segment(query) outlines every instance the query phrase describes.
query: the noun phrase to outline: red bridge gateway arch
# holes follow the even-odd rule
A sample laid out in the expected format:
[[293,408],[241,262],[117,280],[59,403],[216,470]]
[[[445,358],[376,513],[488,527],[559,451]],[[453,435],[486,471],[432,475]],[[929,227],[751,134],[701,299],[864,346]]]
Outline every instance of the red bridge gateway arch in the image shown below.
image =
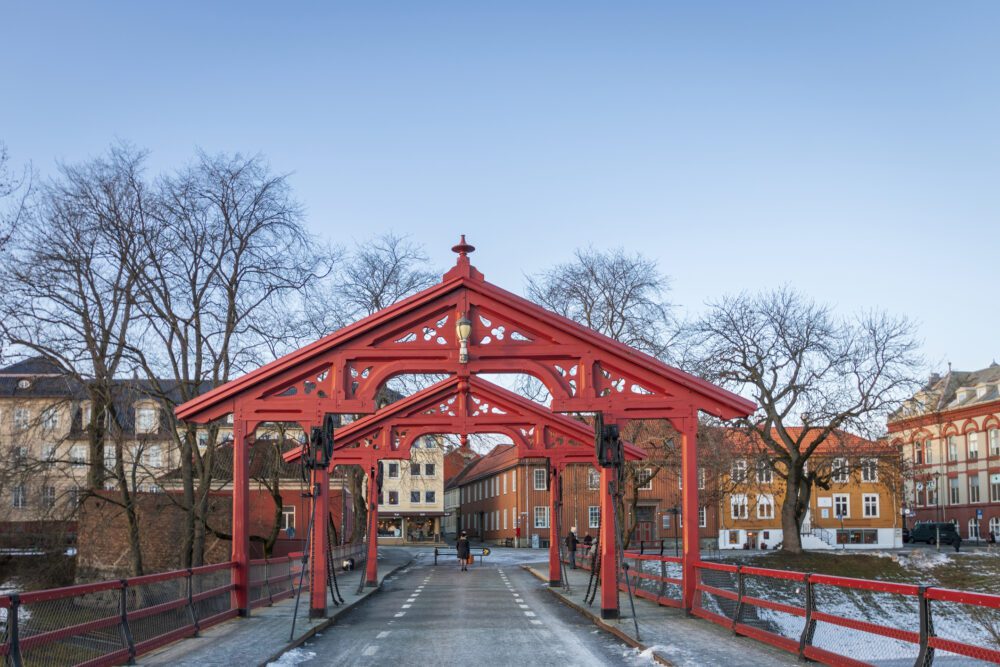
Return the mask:
[[[582,423],[554,413],[603,413],[605,421],[623,424],[631,419],[667,418],[682,437],[683,514],[698,516],[696,423],[700,410],[725,420],[751,414],[755,404],[488,283],[467,257],[475,249],[463,238],[454,248],[458,260],[438,284],[177,407],[177,418],[202,424],[232,414],[234,447],[232,551],[235,605],[243,616],[249,614],[249,441],[260,423],[297,422],[306,432],[321,425],[326,413],[371,415],[337,430],[332,465],[353,463],[365,466],[370,474],[377,459],[409,457],[409,445],[419,433],[505,432],[527,456],[548,456],[556,473],[569,462],[596,461],[593,434]],[[443,374],[447,380],[376,412],[376,394],[391,378],[405,374]],[[497,373],[528,373],[544,383],[551,395],[549,411],[476,376]],[[602,616],[618,616],[613,521],[602,521],[600,540],[602,553]],[[690,520],[683,525],[683,607],[691,609],[695,594],[695,563],[699,560],[698,523]],[[311,614],[326,614],[324,538],[318,532],[313,538]],[[328,469],[314,470],[314,483],[320,484],[319,512],[328,513]],[[610,516],[612,474],[601,467],[602,516]]]

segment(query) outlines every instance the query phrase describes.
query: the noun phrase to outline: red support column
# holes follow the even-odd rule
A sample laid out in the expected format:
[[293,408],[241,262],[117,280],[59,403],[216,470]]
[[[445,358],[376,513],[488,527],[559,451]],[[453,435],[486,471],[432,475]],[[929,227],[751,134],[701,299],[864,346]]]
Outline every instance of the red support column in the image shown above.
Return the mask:
[[329,511],[329,472],[324,466],[313,470],[311,476],[313,492],[313,533],[310,554],[310,610],[309,614],[311,618],[327,617],[327,550]]
[[616,551],[615,514],[614,501],[611,491],[611,486],[615,476],[615,470],[608,468],[600,468],[600,491],[601,519],[599,543],[601,552],[600,557],[601,617],[607,619],[619,617]]
[[683,493],[682,498],[683,577],[682,592],[683,608],[689,612],[696,606],[696,592],[697,574],[695,565],[700,559],[699,528],[698,469],[697,442],[697,413],[681,421],[682,461]]
[[368,550],[366,566],[366,586],[373,587],[378,587],[377,558],[377,526],[378,502],[375,469],[376,464],[369,469],[368,500]]
[[247,425],[246,421],[236,418],[233,427],[233,492],[232,515],[232,560],[234,564],[232,571],[232,583],[234,587],[231,596],[231,603],[241,616],[250,616],[249,593],[249,563],[250,559],[249,520],[249,459]]
[[549,534],[550,538],[549,553],[549,586],[556,586],[561,584],[560,565],[559,542],[560,536],[558,530],[559,523],[558,519],[559,505],[558,500],[560,492],[561,478],[559,469],[553,465],[550,470],[550,501]]

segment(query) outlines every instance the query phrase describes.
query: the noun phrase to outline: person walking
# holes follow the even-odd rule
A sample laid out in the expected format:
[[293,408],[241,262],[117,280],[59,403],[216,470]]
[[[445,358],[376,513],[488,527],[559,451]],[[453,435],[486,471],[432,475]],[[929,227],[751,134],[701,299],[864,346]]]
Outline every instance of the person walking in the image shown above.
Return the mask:
[[579,541],[576,535],[576,529],[572,527],[566,538],[566,545],[569,552],[570,568],[576,570],[576,552]]
[[457,556],[461,565],[461,571],[467,571],[467,567],[470,554],[470,544],[466,532],[462,531],[456,542],[456,546]]
[[956,531],[956,536],[953,545],[955,549],[956,553],[960,551],[962,540],[961,536]]

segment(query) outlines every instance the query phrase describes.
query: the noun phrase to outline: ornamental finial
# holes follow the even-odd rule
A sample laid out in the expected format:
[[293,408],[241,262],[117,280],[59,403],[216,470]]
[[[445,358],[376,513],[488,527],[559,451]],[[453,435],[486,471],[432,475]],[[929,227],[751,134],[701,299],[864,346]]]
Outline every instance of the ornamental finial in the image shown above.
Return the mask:
[[459,254],[460,257],[467,257],[468,253],[475,252],[475,247],[467,243],[464,233],[462,235],[459,244],[452,247],[452,251]]

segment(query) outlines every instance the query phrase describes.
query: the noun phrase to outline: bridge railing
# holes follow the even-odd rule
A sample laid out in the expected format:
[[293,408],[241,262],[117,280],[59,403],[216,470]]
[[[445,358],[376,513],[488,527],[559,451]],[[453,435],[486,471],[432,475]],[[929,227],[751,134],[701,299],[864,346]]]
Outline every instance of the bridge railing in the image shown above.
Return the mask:
[[939,588],[701,561],[696,567],[698,599],[692,613],[732,630],[736,634],[751,637],[806,658],[828,664],[849,665],[907,664],[931,665],[936,655],[944,664],[995,664],[1000,662],[1000,596]]
[[[195,635],[201,630],[237,615],[232,598],[232,561],[218,564],[112,581],[0,596],[0,656],[6,665],[83,665],[90,667],[128,663],[137,656],[181,638]],[[301,553],[283,557],[250,561],[250,592],[251,608],[268,605],[293,595],[301,572]],[[345,545],[333,548],[333,564],[340,569],[343,559],[354,558],[356,568],[365,562],[365,545]]]
[[236,615],[231,599],[231,562],[220,564],[106,582],[0,596],[0,623],[4,643],[0,650],[7,664],[70,665],[109,665],[126,663],[136,656]]

